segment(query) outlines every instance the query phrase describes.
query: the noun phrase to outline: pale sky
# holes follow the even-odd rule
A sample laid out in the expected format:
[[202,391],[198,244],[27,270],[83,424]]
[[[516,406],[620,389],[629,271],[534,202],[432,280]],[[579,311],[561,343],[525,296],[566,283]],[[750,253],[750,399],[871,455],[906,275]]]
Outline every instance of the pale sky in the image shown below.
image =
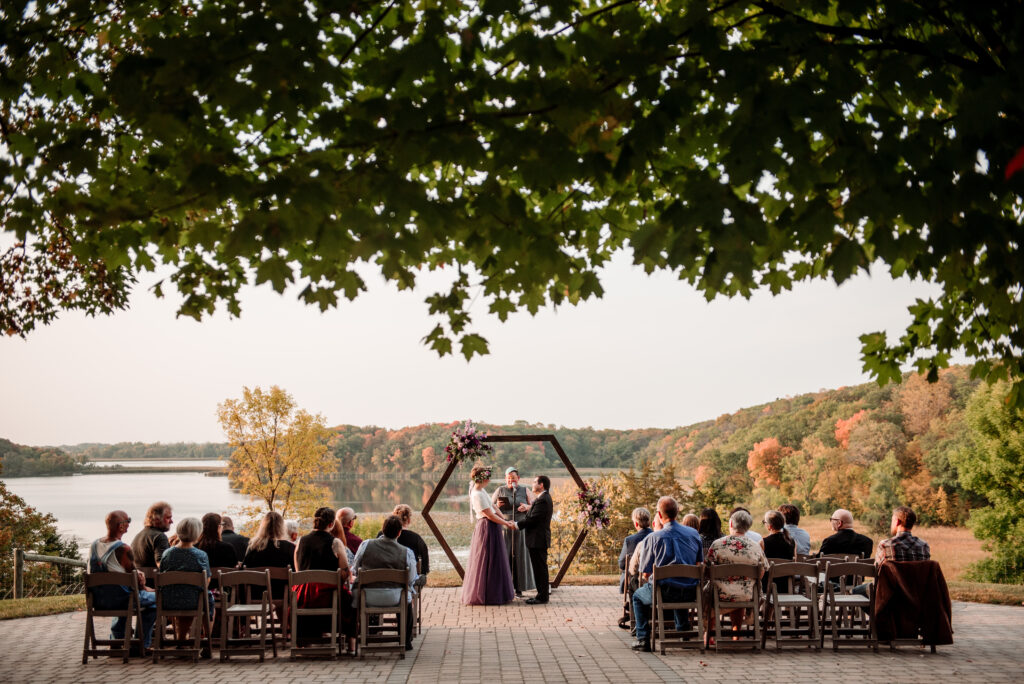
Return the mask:
[[519,419],[569,427],[622,428],[683,426],[780,397],[869,381],[861,369],[858,335],[882,329],[899,336],[910,319],[905,306],[935,291],[934,285],[891,279],[880,271],[854,278],[840,287],[822,281],[773,297],[766,292],[744,299],[705,302],[702,295],[667,272],[648,276],[622,258],[605,272],[605,298],[540,312],[535,318],[520,312],[503,324],[487,315],[484,301],[475,302],[475,330],[489,339],[491,354],[467,363],[461,355],[439,358],[419,340],[434,327],[422,301],[425,291],[400,293],[378,279],[368,281],[371,291],[326,313],[261,287],[246,291],[239,320],[222,313],[201,322],[175,318],[173,299],[158,300],[140,286],[128,311],[95,319],[72,313],[21,338],[0,338],[0,436],[21,444],[54,445],[87,442],[224,441],[216,419],[217,402],[241,396],[242,387],[280,385],[305,409],[323,414],[329,424],[377,425],[390,428],[467,419],[503,424]]

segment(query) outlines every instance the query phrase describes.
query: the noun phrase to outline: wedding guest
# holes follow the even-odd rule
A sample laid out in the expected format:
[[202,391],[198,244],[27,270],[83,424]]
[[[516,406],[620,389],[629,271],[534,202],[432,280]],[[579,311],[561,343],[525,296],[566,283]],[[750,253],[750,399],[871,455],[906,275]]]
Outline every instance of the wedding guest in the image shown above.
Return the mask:
[[240,559],[244,557],[249,542],[249,538],[234,531],[233,520],[227,515],[222,515],[220,519],[223,524],[221,536],[222,541],[230,544],[235,551],[236,558]]
[[[745,534],[748,538],[755,542],[760,542],[762,538],[761,534],[749,528]],[[731,511],[730,516],[739,511],[745,512],[753,521],[752,513],[746,507],[738,506]]]
[[805,555],[810,554],[811,542],[810,537],[808,532],[798,526],[801,514],[798,508],[793,504],[783,504],[778,507],[778,511],[782,513],[786,522],[786,529],[795,542],[797,553]]
[[682,524],[695,530],[699,530],[699,519],[697,515],[692,513],[687,513],[682,519],[681,524]]
[[[266,513],[262,519],[255,535],[251,538],[243,561],[246,568],[273,567],[286,568],[291,567],[294,561],[295,545],[286,538],[285,523],[280,513],[271,511]],[[271,580],[272,597],[276,599],[283,598],[286,580]]]
[[352,529],[358,516],[352,508],[348,507],[344,507],[338,511],[344,529],[347,545],[352,554],[356,553],[363,540],[363,539],[354,533]]
[[334,522],[327,531],[335,538],[332,544],[332,549],[336,556],[344,555],[350,570],[352,567],[354,556],[354,552],[349,548],[346,531],[343,522],[342,510],[339,509],[336,513]]
[[137,566],[145,568],[153,568],[157,567],[164,551],[170,546],[166,532],[170,529],[173,522],[171,504],[161,501],[151,505],[146,514],[143,528],[135,537],[132,542],[132,552]]
[[[778,511],[772,510],[765,513],[763,522],[768,531],[760,543],[765,556],[768,560],[775,559],[787,562],[794,561],[796,556],[796,544],[785,528],[785,516]],[[788,578],[781,578],[774,581],[779,591],[785,593],[788,589]],[[768,590],[767,576],[761,580],[764,592]]]
[[[150,648],[154,622],[156,618],[155,595],[153,591],[145,589],[145,575],[135,567],[132,549],[121,540],[132,520],[124,511],[118,510],[107,514],[105,521],[107,535],[92,542],[89,553],[89,573],[106,572],[137,573],[139,603],[141,610],[142,623],[136,629],[141,629],[144,649]],[[127,585],[119,587],[109,585],[95,587],[91,590],[95,607],[100,610],[117,610],[124,609],[128,603],[130,589]],[[121,640],[125,637],[125,617],[117,617],[112,620],[110,639]]]
[[891,537],[879,542],[874,562],[877,566],[886,561],[913,561],[930,560],[930,548],[927,542],[910,533],[916,523],[916,514],[910,507],[900,506],[893,510],[890,529]]
[[853,528],[854,520],[852,513],[845,509],[838,509],[831,515],[830,522],[834,534],[823,540],[818,555],[856,555],[861,558],[870,558],[873,546],[873,542],[869,537],[855,532]]
[[[729,534],[715,541],[708,550],[707,559],[708,564],[739,564],[752,565],[759,568],[758,580],[762,577],[769,564],[759,544],[746,535],[753,521],[749,513],[744,510],[737,510],[731,516],[729,522]],[[718,591],[720,602],[751,601],[754,585],[751,577],[716,579],[714,590]],[[744,609],[726,610],[722,614],[729,617],[734,631],[738,630],[744,619]]]
[[[417,578],[415,566],[416,559],[413,550],[400,545],[397,540],[403,529],[401,518],[395,515],[390,515],[384,521],[380,537],[365,541],[361,544],[355,556],[356,582],[363,571],[378,569],[398,569],[407,571],[408,583],[406,615],[407,625],[405,650],[412,650],[413,628],[412,598],[415,592],[414,586]],[[380,606],[396,606],[401,598],[401,587],[371,587],[365,589],[367,605]]]
[[221,516],[216,513],[207,513],[202,518],[202,532],[195,544],[196,548],[205,552],[211,568],[237,568],[238,560],[235,549],[230,543],[222,540],[221,531],[223,525]]
[[[393,510],[392,514],[398,516],[402,522],[403,528],[397,540],[399,544],[412,550],[420,565],[419,580],[418,586],[425,584],[426,576],[429,572],[429,551],[425,540],[417,533],[410,529],[413,512],[410,506],[403,504],[398,504]],[[383,536],[383,531],[378,536]]]
[[293,543],[296,543],[299,537],[299,526],[297,521],[293,520],[288,520],[285,522],[286,534],[286,538]]
[[702,558],[705,558],[713,542],[724,536],[722,531],[721,520],[717,512],[714,508],[705,508],[702,511],[698,525],[698,529],[702,542],[703,549]]
[[[694,565],[699,562],[702,549],[699,533],[695,529],[679,524],[676,520],[678,513],[678,504],[673,497],[665,496],[658,500],[657,516],[665,522],[662,529],[650,535],[639,560],[641,584],[632,597],[633,614],[636,620],[636,640],[631,647],[635,651],[651,652],[650,625],[654,589],[660,590],[662,599],[670,603],[686,602],[694,600],[699,583],[697,579],[685,578],[670,578],[659,581],[657,589],[653,585],[653,568],[676,564]],[[688,612],[683,610],[672,610],[676,631],[689,630]]]
[[[330,530],[335,523],[335,511],[328,507],[320,507],[314,514],[312,532],[300,538],[295,550],[294,566],[297,571],[308,570],[341,570],[343,583],[340,597],[335,597],[329,585],[314,583],[301,584],[296,591],[296,600],[301,607],[318,608],[330,606],[332,601],[337,601],[339,609],[339,631],[347,637],[350,649],[353,653],[356,634],[356,617],[348,584],[350,567],[342,541],[331,534]],[[299,622],[300,635],[306,638],[319,636],[330,630],[330,618],[324,619],[320,616],[307,616]]]
[[[164,551],[160,563],[160,573],[176,571],[195,572],[202,572],[208,586],[210,578],[210,566],[207,554],[194,546],[203,530],[202,521],[193,517],[187,517],[178,523],[176,530],[179,545],[171,547]],[[200,589],[187,585],[171,585],[161,588],[162,608],[166,610],[188,610],[195,609],[197,601],[201,599]],[[192,617],[177,617],[172,619],[176,640],[186,640],[193,621]],[[214,609],[212,595],[207,591],[207,597],[211,617]],[[205,648],[201,655],[205,658],[210,658],[209,650]]]
[[767,511],[764,516],[764,524],[768,531],[767,535],[763,537],[760,544],[767,559],[779,559],[789,561],[795,560],[796,548],[795,542],[786,529],[784,515],[778,511]]
[[627,563],[636,551],[637,545],[651,533],[651,515],[648,509],[641,507],[637,507],[632,511],[631,518],[635,532],[624,539],[620,552],[618,560],[621,572],[620,579],[620,594],[626,590],[625,585],[626,570]]

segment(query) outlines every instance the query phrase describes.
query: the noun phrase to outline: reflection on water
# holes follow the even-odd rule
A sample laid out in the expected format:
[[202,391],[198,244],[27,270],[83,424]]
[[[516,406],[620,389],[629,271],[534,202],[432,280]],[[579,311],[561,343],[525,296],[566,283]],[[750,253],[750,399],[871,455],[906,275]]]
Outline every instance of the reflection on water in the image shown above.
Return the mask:
[[[419,511],[426,505],[437,483],[436,480],[390,479],[358,479],[333,480],[322,484],[330,489],[334,507],[348,506],[361,513],[390,511],[398,504],[404,503]],[[436,511],[468,512],[468,503],[467,499],[468,483],[450,480],[432,509]]]

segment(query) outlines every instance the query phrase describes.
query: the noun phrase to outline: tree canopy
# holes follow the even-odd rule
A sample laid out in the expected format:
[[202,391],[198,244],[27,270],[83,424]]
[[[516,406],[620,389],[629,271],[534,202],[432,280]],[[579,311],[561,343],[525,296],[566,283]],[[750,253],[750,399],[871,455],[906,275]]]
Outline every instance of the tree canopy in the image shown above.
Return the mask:
[[480,298],[497,318],[602,295],[601,267],[620,250],[648,270],[669,269],[709,297],[747,295],[761,287],[777,294],[811,278],[842,282],[872,265],[939,284],[938,296],[909,304],[913,320],[898,340],[870,332],[861,337],[865,367],[881,380],[899,379],[901,366],[913,362],[933,379],[954,352],[973,359],[978,377],[1016,379],[1014,398],[1024,403],[1020,240],[1024,173],[1014,173],[1023,139],[1024,6],[1015,1],[802,0],[746,1],[436,0],[330,3],[317,0],[9,1],[0,6],[0,218],[8,243],[0,270],[0,323],[7,333],[24,335],[69,308],[102,314],[122,307],[141,273],[159,268],[170,275],[153,290],[176,289],[183,297],[180,314],[201,318],[221,304],[238,314],[240,287],[252,283],[295,288],[303,301],[326,309],[365,290],[365,264],[405,289],[425,273],[443,269],[449,281],[425,300],[439,322],[424,341],[440,353],[486,354],[487,342],[473,331],[469,305]]

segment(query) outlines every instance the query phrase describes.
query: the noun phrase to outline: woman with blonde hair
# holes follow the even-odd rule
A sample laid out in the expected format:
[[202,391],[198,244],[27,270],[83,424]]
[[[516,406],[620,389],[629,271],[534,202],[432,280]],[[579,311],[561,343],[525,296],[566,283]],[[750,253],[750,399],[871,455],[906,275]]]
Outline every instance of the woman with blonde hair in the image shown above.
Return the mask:
[[[283,568],[292,567],[295,551],[295,545],[286,538],[284,518],[279,513],[272,511],[265,514],[255,535],[250,539],[243,563],[247,569],[268,567]],[[283,599],[286,580],[272,580],[271,585],[272,596],[276,599]]]

